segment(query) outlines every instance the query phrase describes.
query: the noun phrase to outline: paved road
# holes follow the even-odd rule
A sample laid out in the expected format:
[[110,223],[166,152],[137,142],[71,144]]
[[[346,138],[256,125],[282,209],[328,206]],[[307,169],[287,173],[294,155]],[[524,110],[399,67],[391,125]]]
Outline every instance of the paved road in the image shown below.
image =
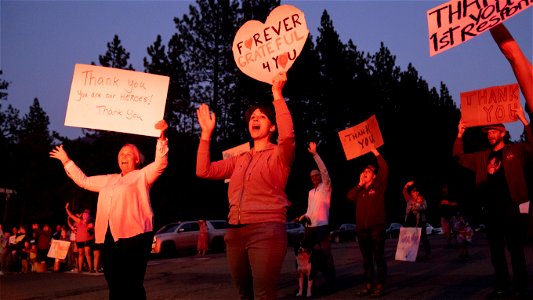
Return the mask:
[[[415,263],[395,261],[394,256],[397,239],[387,240],[386,248],[389,270],[384,299],[481,299],[492,290],[493,279],[486,242],[482,234],[478,234],[471,249],[471,259],[467,261],[458,260],[458,250],[445,248],[443,236],[431,236],[432,256],[426,259],[423,253]],[[232,285],[227,269],[225,254],[219,253],[200,257],[181,257],[173,259],[155,259],[150,261],[145,281],[145,285],[149,299],[236,299],[237,295]],[[107,299],[107,287],[103,275],[64,273],[33,273],[31,274],[8,274],[0,277],[0,299]],[[334,245],[333,250],[338,280],[338,291],[329,295],[321,295],[322,279],[318,279],[314,299],[354,299],[356,291],[362,286],[362,276],[361,255],[355,242]],[[294,256],[289,252],[283,267],[279,288],[279,299],[296,299],[295,295],[297,284]],[[533,248],[529,245],[526,250],[529,273],[533,276]],[[529,285],[533,287],[532,279]]]

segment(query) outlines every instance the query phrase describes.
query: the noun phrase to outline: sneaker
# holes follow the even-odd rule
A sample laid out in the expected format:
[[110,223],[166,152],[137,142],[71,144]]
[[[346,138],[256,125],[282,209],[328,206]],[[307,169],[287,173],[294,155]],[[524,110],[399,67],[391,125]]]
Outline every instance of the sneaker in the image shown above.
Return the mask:
[[377,284],[375,289],[374,290],[370,295],[370,298],[379,298],[383,297],[384,293],[383,289],[383,285],[381,284]]
[[4,272],[0,270],[0,276],[4,275]]
[[370,298],[379,298],[383,297],[384,294],[383,289],[376,289],[370,294]]
[[362,297],[370,295],[373,292],[370,289],[364,288],[358,291],[356,291],[355,295],[358,297]]
[[372,284],[368,283],[366,283],[364,288],[356,292],[355,295],[358,297],[362,297],[370,295],[372,291]]

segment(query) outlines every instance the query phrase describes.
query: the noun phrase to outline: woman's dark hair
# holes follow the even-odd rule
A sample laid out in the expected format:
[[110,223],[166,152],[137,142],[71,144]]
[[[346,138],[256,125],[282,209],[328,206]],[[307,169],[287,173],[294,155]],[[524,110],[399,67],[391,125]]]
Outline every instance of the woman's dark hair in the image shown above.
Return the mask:
[[265,114],[272,124],[275,125],[276,123],[275,111],[272,105],[258,104],[260,105],[254,105],[249,108],[245,113],[245,117],[246,125],[248,125],[250,120],[251,116],[256,109],[258,109],[264,114]]

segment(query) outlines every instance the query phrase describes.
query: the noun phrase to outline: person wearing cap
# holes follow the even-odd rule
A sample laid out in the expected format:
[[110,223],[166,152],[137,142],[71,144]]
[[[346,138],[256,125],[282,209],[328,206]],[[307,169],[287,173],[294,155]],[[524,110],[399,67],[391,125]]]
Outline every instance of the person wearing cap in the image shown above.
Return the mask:
[[359,247],[363,258],[364,280],[364,287],[355,294],[358,296],[370,296],[376,298],[383,296],[384,292],[384,287],[387,271],[387,266],[384,253],[385,243],[386,216],[385,205],[385,192],[388,182],[388,176],[389,172],[386,162],[377,150],[373,148],[372,152],[376,157],[378,168],[371,164],[365,167],[361,173],[358,185],[352,188],[347,194],[348,200],[355,202],[356,218],[356,231]]
[[[245,118],[249,133],[253,141],[253,149],[236,156],[211,163],[210,154],[210,139],[216,124],[216,117],[207,104],[201,104],[197,111],[198,122],[201,128],[201,133],[197,156],[196,175],[201,178],[221,180],[229,178],[228,197],[229,206],[228,225],[225,236],[226,254],[231,275],[241,299],[276,299],[278,281],[287,250],[286,215],[289,202],[285,189],[295,155],[295,139],[292,118],[282,93],[283,88],[287,80],[285,72],[277,73],[273,80],[272,89],[274,109],[267,105],[253,106],[246,111]],[[272,141],[278,130],[277,146]]]
[[331,182],[328,171],[317,151],[317,147],[315,142],[310,142],[308,150],[319,168],[311,170],[310,177],[313,187],[308,194],[308,207],[306,213],[299,218],[300,222],[305,218],[310,222],[305,228],[305,232],[304,239],[314,246],[313,251],[321,251],[323,255],[315,255],[315,258],[323,258],[323,261],[312,264],[318,268],[312,268],[313,276],[319,271],[323,273],[325,279],[327,292],[332,292],[335,288],[336,275],[333,257],[331,251],[331,246],[329,236],[330,232],[329,223],[329,213],[332,189]]
[[70,159],[62,145],[55,147],[50,153],[50,157],[57,159],[61,162],[68,176],[80,187],[98,193],[98,198],[95,223],[95,242],[102,245],[102,263],[105,278],[109,288],[109,299],[146,299],[146,292],[144,288],[144,279],[154,234],[153,229],[153,212],[150,201],[150,189],[168,165],[168,140],[165,133],[169,126],[163,119],[154,124],[156,129],[161,131],[155,147],[155,158],[153,162],[142,167],[144,158],[138,148],[133,144],[125,144],[118,153],[117,158],[120,173],[102,175],[88,176]]
[[512,264],[514,286],[519,297],[526,297],[529,293],[527,268],[524,251],[525,236],[520,228],[523,227],[520,216],[519,205],[529,200],[525,170],[531,163],[533,147],[533,136],[532,129],[524,114],[522,107],[512,110],[524,126],[526,142],[506,145],[505,140],[507,133],[504,124],[494,124],[486,126],[482,129],[487,135],[489,149],[472,153],[464,153],[463,146],[463,135],[467,127],[463,119],[459,122],[458,131],[453,150],[453,155],[460,165],[474,172],[475,178],[477,195],[483,204],[483,215],[491,257],[491,261],[495,274],[495,289],[489,294],[487,298],[497,298],[506,297],[511,294],[511,282],[506,260],[505,245],[510,254]]
[[420,239],[423,244],[426,256],[429,256],[431,252],[431,249],[429,241],[426,230],[426,226],[427,222],[426,218],[427,202],[418,189],[415,185],[415,182],[411,180],[405,184],[402,193],[406,202],[406,211],[404,221],[404,226],[409,227],[414,227],[421,228],[421,234]]
[[[502,53],[510,64],[520,87],[520,90],[525,99],[525,109],[529,114],[533,114],[533,66],[526,56],[525,56],[520,47],[503,23],[501,23],[490,29],[491,35]],[[533,209],[529,209],[529,214],[528,239],[533,240]],[[533,191],[533,175],[530,174],[529,184],[529,189]],[[532,163],[532,170],[533,168],[533,161]]]

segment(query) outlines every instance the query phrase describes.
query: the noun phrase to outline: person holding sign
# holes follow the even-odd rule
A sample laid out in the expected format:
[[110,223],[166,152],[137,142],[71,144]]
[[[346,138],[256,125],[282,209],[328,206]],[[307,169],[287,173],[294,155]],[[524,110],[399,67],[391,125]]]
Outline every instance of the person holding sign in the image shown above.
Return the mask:
[[[386,216],[384,195],[388,182],[388,167],[385,160],[376,149],[372,149],[372,153],[376,156],[378,168],[371,164],[362,171],[358,185],[351,189],[347,195],[348,200],[355,202],[356,218],[356,232],[360,250],[363,258],[363,262],[365,286],[355,294],[358,296],[365,296],[369,295],[376,298],[383,296],[384,292],[384,286],[387,270],[387,266],[384,253],[385,243]],[[374,287],[374,277],[376,282]],[[374,270],[376,268],[376,276]]]
[[461,120],[458,126],[458,133],[453,150],[453,155],[457,160],[459,164],[475,173],[478,196],[484,203],[484,220],[491,257],[491,262],[495,271],[496,283],[495,290],[488,296],[492,298],[509,296],[511,289],[511,284],[506,259],[505,248],[506,244],[511,258],[514,283],[519,297],[528,297],[528,279],[524,248],[525,237],[520,229],[525,225],[521,223],[519,205],[529,200],[526,180],[524,172],[531,160],[533,145],[533,134],[532,129],[525,117],[522,107],[513,111],[524,126],[527,141],[523,143],[505,144],[506,130],[504,124],[489,125],[482,128],[486,132],[490,148],[482,151],[465,154],[463,150],[463,135],[466,129],[465,123]]
[[310,142],[308,150],[317,164],[318,168],[311,171],[310,175],[313,188],[309,191],[308,200],[308,207],[306,213],[298,218],[300,222],[306,218],[310,221],[309,225],[305,227],[305,240],[314,246],[313,251],[320,251],[324,254],[315,256],[326,260],[312,265],[315,267],[323,266],[323,270],[312,269],[313,276],[319,271],[323,272],[326,283],[326,289],[330,292],[334,291],[336,278],[333,257],[331,251],[329,221],[329,214],[332,190],[331,181],[328,171],[324,163],[318,154],[315,142]]
[[[531,120],[531,114],[533,114],[533,66],[526,56],[524,54],[517,43],[507,29],[504,24],[500,24],[490,29],[491,35],[501,51],[509,62],[511,66],[525,99],[525,106],[526,110],[530,115],[530,122]],[[528,238],[533,240],[533,209],[530,209],[529,214]],[[529,189],[533,189],[533,185],[531,183]]]
[[[210,139],[216,124],[215,114],[209,111],[209,106],[203,103],[197,110],[198,121],[202,131],[197,156],[196,175],[201,178],[216,179],[220,180],[230,178],[228,193],[229,207],[228,226],[225,237],[227,257],[231,274],[241,299],[277,299],[277,285],[281,269],[287,250],[286,213],[289,202],[284,191],[295,155],[295,141],[292,118],[282,94],[282,90],[286,82],[286,75],[283,71],[274,78],[272,87],[274,111],[268,106],[253,106],[247,111],[245,116],[250,135],[253,140],[253,149],[236,156],[214,162],[210,161]],[[277,129],[279,133],[277,146],[270,141]]]
[[427,202],[418,189],[415,185],[414,181],[410,181],[405,184],[402,192],[406,203],[405,225],[404,226],[408,227],[412,227],[421,228],[421,235],[420,237],[423,243],[426,256],[430,255],[431,250],[426,230],[426,218]]
[[95,235],[96,243],[103,243],[102,254],[102,261],[105,277],[109,287],[109,299],[146,299],[146,294],[143,284],[148,259],[150,254],[153,235],[153,212],[151,208],[149,193],[152,185],[163,172],[168,164],[168,141],[165,136],[165,132],[169,125],[162,119],[154,127],[162,132],[156,144],[155,161],[141,168],[143,158],[137,147],[131,143],[123,146],[118,155],[118,162],[121,173],[116,174],[100,175],[87,177],[68,156],[62,145],[56,147],[50,152],[50,156],[61,161],[68,176],[79,186],[85,189],[99,193],[95,226]]

